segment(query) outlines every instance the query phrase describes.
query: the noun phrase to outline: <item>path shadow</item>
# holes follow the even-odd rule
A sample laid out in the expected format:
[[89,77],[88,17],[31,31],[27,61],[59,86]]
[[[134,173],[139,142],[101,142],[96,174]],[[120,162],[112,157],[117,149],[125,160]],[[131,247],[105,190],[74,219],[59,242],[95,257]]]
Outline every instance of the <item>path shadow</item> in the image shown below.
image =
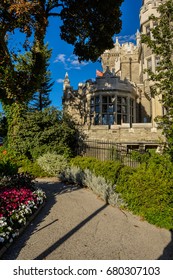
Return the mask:
[[50,223],[43,227],[38,229],[39,224],[41,223],[50,212],[52,207],[53,207],[56,202],[56,196],[65,194],[67,192],[72,192],[80,189],[81,188],[73,185],[66,185],[62,182],[56,182],[36,182],[36,187],[40,188],[45,191],[47,198],[45,205],[41,210],[39,213],[24,231],[14,242],[1,257],[0,259],[3,260],[15,260],[19,254],[21,250],[26,244],[26,242],[29,238],[35,232],[39,231],[46,227],[50,227],[49,226],[57,221],[57,219],[56,219]]
[[108,204],[105,204],[94,212],[80,223],[71,230],[61,238],[58,240],[52,245],[35,258],[34,260],[43,260],[45,258],[66,241],[79,230],[87,223],[108,206]]
[[173,230],[170,230],[171,238],[170,244],[169,242],[168,245],[164,248],[163,253],[158,259],[159,260],[173,260]]

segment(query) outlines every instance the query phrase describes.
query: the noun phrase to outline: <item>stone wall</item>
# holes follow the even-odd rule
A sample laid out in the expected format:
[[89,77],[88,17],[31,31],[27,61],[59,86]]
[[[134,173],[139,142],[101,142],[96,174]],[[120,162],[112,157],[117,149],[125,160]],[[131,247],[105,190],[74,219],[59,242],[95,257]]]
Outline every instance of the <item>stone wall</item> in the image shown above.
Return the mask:
[[120,126],[116,125],[112,125],[111,127],[102,125],[86,127],[86,126],[83,127],[83,131],[87,136],[89,140],[96,139],[98,140],[111,141],[119,143],[142,143],[140,142],[147,143],[158,143],[158,144],[164,141],[164,138],[161,130],[157,128],[153,128],[151,123],[133,123],[131,129],[129,124],[124,124]]

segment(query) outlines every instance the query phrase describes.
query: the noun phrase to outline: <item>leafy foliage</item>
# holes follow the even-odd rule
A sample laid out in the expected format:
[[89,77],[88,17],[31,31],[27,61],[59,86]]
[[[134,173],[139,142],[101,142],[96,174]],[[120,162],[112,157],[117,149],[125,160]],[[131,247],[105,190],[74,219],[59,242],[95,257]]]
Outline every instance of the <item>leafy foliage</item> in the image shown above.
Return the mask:
[[107,182],[113,185],[116,184],[117,179],[120,171],[123,166],[119,161],[105,161],[103,162],[91,157],[83,157],[77,156],[71,160],[71,164],[75,166],[80,167],[83,172],[86,168],[87,169],[91,171],[97,176],[99,176],[105,178],[106,182]]
[[172,214],[173,208],[173,187],[172,183],[173,177],[173,166],[168,155],[159,155],[155,153],[149,158],[147,162],[142,163],[140,166],[132,171],[128,168],[121,170],[119,178],[117,182],[116,191],[120,193],[122,197],[127,204],[128,209],[132,210],[136,214],[143,216],[146,220],[153,224],[170,229],[173,229],[173,218]]
[[[79,58],[79,60],[89,60],[96,61],[105,49],[110,49],[113,45],[113,34],[120,32],[121,26],[121,22],[120,18],[121,14],[120,9],[123,0],[109,0],[106,2],[102,0],[87,0],[83,1],[79,0],[68,0],[64,1],[58,0],[50,0],[38,1],[22,0],[18,1],[12,0],[1,0],[0,7],[0,100],[3,104],[4,110],[6,114],[8,125],[8,146],[14,147],[13,143],[18,141],[17,136],[20,130],[20,126],[26,111],[26,105],[33,97],[34,93],[51,90],[47,84],[48,80],[43,80],[43,75],[45,78],[45,72],[47,61],[47,53],[45,50],[44,40],[49,22],[49,16],[58,16],[62,19],[61,34],[61,38],[74,46],[74,52]],[[25,35],[25,39],[21,49],[15,51],[9,47],[9,34],[14,32],[17,30]]]
[[37,159],[37,162],[40,167],[47,173],[52,176],[59,176],[59,175],[63,170],[67,168],[67,160],[63,155],[59,155],[55,153],[51,153],[49,152],[45,154]]
[[26,113],[22,123],[20,125],[20,130],[17,136],[17,144],[15,148],[19,153],[24,155],[31,159],[35,159],[41,156],[47,152],[54,152],[65,155],[67,157],[73,155],[75,152],[76,140],[78,133],[73,124],[67,117],[63,117],[61,112],[53,108],[47,108],[42,111],[30,112]]
[[157,121],[162,129],[167,141],[167,149],[172,157],[173,159],[173,97],[172,93],[173,83],[173,30],[173,0],[168,0],[163,3],[158,7],[158,11],[160,15],[159,19],[154,16],[151,17],[152,21],[158,24],[151,30],[152,36],[142,35],[142,42],[148,45],[148,46],[156,56],[160,58],[160,63],[156,68],[156,72],[152,72],[150,69],[148,72],[150,76],[150,80],[154,81],[154,85],[152,87],[152,93],[154,96],[159,95],[161,102],[164,108],[165,112],[164,116],[158,116]]
[[99,0],[87,0],[83,1],[79,0],[74,1],[68,0],[70,1],[66,1],[65,5],[61,12],[61,17],[63,24],[61,27],[61,38],[70,44],[74,45],[74,53],[78,56],[80,60],[90,60],[95,61],[103,53],[105,49],[111,49],[113,46],[112,36],[120,31],[121,27],[121,23],[120,16],[121,16],[120,7],[123,1],[121,0],[116,1],[112,0],[105,1]]

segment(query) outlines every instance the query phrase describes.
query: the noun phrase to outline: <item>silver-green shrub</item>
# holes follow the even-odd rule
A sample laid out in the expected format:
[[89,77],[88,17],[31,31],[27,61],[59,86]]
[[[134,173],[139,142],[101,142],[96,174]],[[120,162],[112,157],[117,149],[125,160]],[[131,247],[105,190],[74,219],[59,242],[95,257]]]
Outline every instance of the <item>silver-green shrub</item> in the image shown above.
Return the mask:
[[74,183],[79,185],[83,185],[83,181],[84,173],[79,167],[75,166],[69,166],[63,170],[60,174],[60,178],[62,181],[66,181],[70,183]]
[[119,194],[115,192],[115,186],[112,186],[110,183],[106,182],[105,178],[101,177],[102,176],[97,176],[89,170],[87,169],[84,170],[84,175],[83,184],[90,188],[92,191],[107,203],[114,206],[118,206],[123,204],[123,200],[120,198]]
[[68,164],[67,159],[62,155],[57,154],[55,153],[51,153],[49,152],[41,156],[37,159],[37,162],[42,169],[46,172],[52,176],[59,176],[61,172],[67,168]]
[[83,172],[79,167],[74,166],[70,166],[64,170],[61,174],[60,177],[63,181],[67,181],[71,183],[73,183],[84,186],[89,188],[97,195],[107,203],[114,206],[119,206],[123,204],[124,204],[118,193],[115,192],[115,187],[108,183],[106,181],[103,177],[94,175],[89,169],[85,169]]

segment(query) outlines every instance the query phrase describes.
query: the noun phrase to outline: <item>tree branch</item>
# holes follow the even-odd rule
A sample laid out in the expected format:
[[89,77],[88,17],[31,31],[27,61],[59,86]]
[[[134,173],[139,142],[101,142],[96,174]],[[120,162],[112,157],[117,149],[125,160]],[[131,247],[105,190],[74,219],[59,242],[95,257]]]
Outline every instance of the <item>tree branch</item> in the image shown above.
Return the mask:
[[47,15],[48,17],[51,16],[60,16],[60,13],[48,13]]

